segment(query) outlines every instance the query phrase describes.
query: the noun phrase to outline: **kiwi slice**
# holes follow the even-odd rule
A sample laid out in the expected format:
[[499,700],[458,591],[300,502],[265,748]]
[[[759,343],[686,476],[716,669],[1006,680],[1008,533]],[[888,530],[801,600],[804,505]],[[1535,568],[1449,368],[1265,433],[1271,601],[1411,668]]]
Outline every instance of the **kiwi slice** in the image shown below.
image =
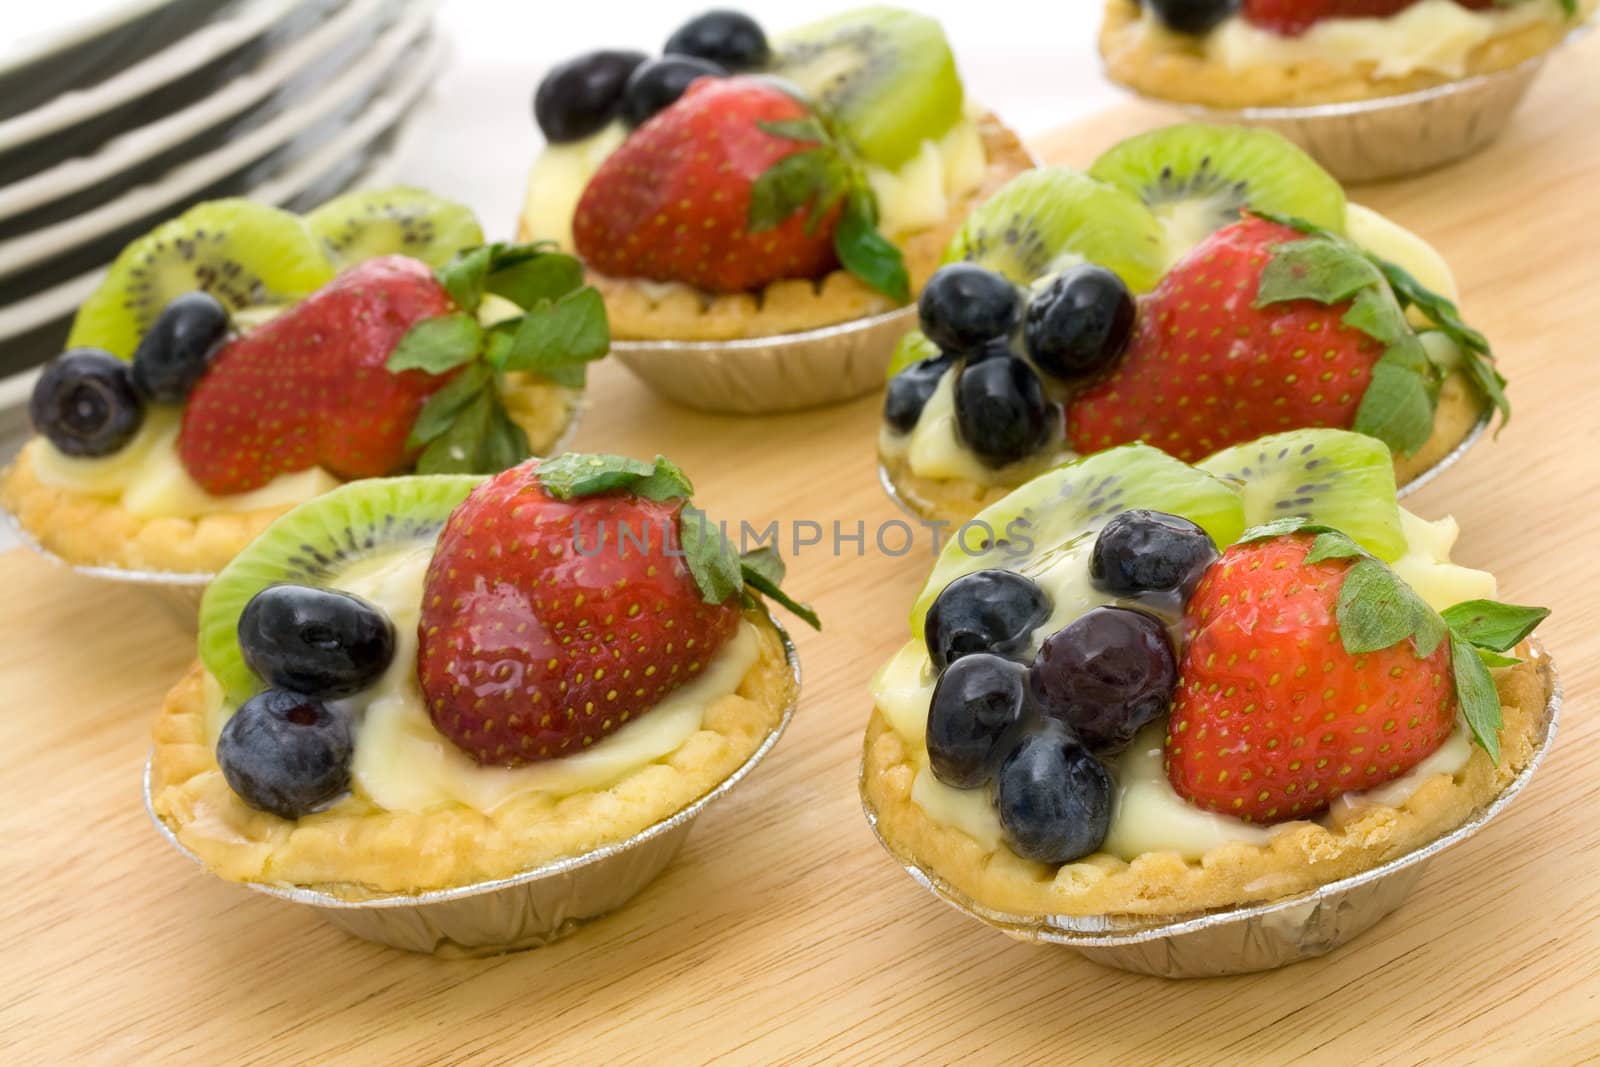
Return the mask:
[[894,170],[919,153],[924,140],[941,138],[963,115],[964,93],[953,55],[939,23],[930,17],[891,7],[869,7],[826,18],[777,37],[768,71],[802,89],[868,163]]
[[199,288],[208,291],[232,311],[253,306],[287,304],[313,291],[334,277],[334,267],[304,221],[294,214],[242,199],[227,199],[200,203],[134,241],[119,254],[102,282],[77,311],[66,347],[100,347],[122,358],[130,358],[139,340],[171,299]]
[[484,236],[473,210],[460,203],[441,198],[419,188],[402,187],[352,192],[328,201],[305,217],[314,235],[323,241],[330,258],[341,268],[381,255],[404,254],[438,268],[457,252],[483,243]]
[[1147,292],[1159,282],[1166,266],[1164,230],[1150,211],[1129,193],[1069,169],[1052,167],[1026,171],[1009,181],[971,214],[945,251],[944,262],[969,260],[1000,272],[1022,285],[1087,260],[1117,273],[1133,292]]
[[218,574],[203,596],[198,627],[198,651],[201,662],[221,684],[230,703],[239,704],[261,688],[261,683],[245,664],[237,642],[237,619],[253,595],[275,583],[322,585],[355,562],[393,548],[436,537],[454,508],[484,479],[476,475],[425,475],[353,481],[293,508],[271,524]]
[[936,357],[940,354],[939,348],[918,329],[914,329],[901,337],[894,349],[886,373],[886,379],[891,379],[906,368],[925,359]]
[[1405,554],[1408,547],[1401,526],[1392,456],[1383,442],[1356,432],[1332,429],[1302,429],[1265,437],[1220,451],[1196,464],[1200,468],[1241,487],[1246,525],[1254,526],[1289,517],[1301,517],[1342,531],[1380,559],[1392,561]]
[[1238,221],[1242,210],[1248,208],[1299,217],[1338,233],[1344,231],[1346,200],[1341,185],[1300,148],[1273,131],[1181,123],[1124,140],[1100,156],[1088,171],[1091,176],[1135,195],[1158,217],[1167,234],[1168,264],[1174,263],[1213,231]]
[[[1055,468],[1031,480],[976,515],[967,526],[953,531],[912,609],[911,630],[920,638],[925,614],[938,594],[956,577],[982,569],[997,568],[1028,572],[1038,569],[1061,550],[1074,547],[1117,514],[1132,508],[1149,508],[1183,516],[1203,527],[1220,547],[1233,543],[1247,525],[1240,487],[1187,464],[1151,446],[1137,442],[1090,455]],[[994,544],[980,544],[991,530]]]

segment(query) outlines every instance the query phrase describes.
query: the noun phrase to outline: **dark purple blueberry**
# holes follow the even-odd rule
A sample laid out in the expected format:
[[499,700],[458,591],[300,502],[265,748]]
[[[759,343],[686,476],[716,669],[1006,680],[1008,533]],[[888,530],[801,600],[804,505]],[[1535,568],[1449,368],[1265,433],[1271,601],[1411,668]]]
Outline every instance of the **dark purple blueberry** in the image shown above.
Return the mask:
[[1086,264],[1063,271],[1030,298],[1024,324],[1024,343],[1029,356],[1041,371],[1063,380],[1087,377],[1108,369],[1123,355],[1132,334],[1136,314],[1133,296],[1118,276],[1102,267]]
[[1028,732],[1004,760],[995,778],[995,807],[1008,844],[1019,856],[1045,864],[1061,865],[1099,851],[1109,829],[1115,790],[1106,768],[1063,727],[1050,721]]
[[926,729],[926,745],[933,774],[940,782],[956,788],[971,789],[985,784],[993,775],[1017,730],[1030,714],[1026,669],[1013,661],[985,653],[962,657],[941,674],[932,695]]
[[347,717],[310,696],[281,689],[268,689],[245,702],[224,725],[217,744],[216,757],[226,780],[235,793],[252,808],[295,820],[334,799],[348,788],[353,747],[352,733]]
[[929,609],[924,622],[925,638],[934,667],[940,671],[963,657],[977,653],[992,653],[1002,656],[1014,656],[1026,652],[1030,633],[1048,618],[1052,607],[1046,593],[1027,576],[1001,569],[985,569],[957,577],[942,590]]
[[1043,642],[1030,670],[1031,688],[1042,712],[1064,724],[1083,745],[1100,755],[1114,754],[1125,748],[1139,730],[1168,711],[1177,681],[1177,668],[1170,640],[1162,622],[1145,612],[1119,607],[1097,607],[1078,618]]
[[208,292],[198,290],[178,296],[168,303],[140,341],[132,360],[133,385],[147,398],[155,403],[182,404],[226,341],[230,323],[227,309]]
[[1241,0],[1145,0],[1164,24],[1176,32],[1193,35],[1202,35],[1212,30],[1240,7]]
[[581,55],[553,67],[540,84],[534,97],[534,111],[537,123],[550,144],[570,143],[591,136],[610,122],[618,113],[629,78],[649,57],[642,52],[602,50]]
[[701,77],[725,77],[728,70],[712,62],[683,55],[671,55],[640,65],[629,78],[622,98],[621,115],[629,127],[637,127],[678,100],[693,81]]
[[329,699],[353,695],[375,683],[393,660],[396,636],[391,621],[379,608],[358,597],[340,591],[297,585],[273,585],[256,594],[246,605],[238,621],[238,639],[243,657],[249,668],[270,685]]
[[1015,325],[1021,310],[1021,298],[1016,286],[1004,276],[971,263],[960,262],[940,267],[928,280],[919,299],[919,313],[922,330],[942,351],[965,354],[994,339],[1008,335]]
[[81,457],[104,457],[123,448],[137,433],[144,420],[144,404],[133,384],[130,364],[101,349],[81,348],[66,352],[46,364],[31,393],[29,411],[33,427],[63,453]]
[[1024,360],[1012,357],[988,359],[963,367],[957,380],[955,395],[956,424],[962,441],[987,466],[998,469],[1019,461],[1039,451],[1049,440],[1059,420],[1058,408],[1047,398],[1036,374]]
[[715,9],[696,16],[684,24],[669,37],[663,50],[666,54],[691,56],[715,63],[730,71],[755,70],[765,65],[770,57],[770,48],[765,34],[758,22],[750,16],[734,10]]
[[1120,597],[1133,597],[1150,593],[1169,593],[1185,598],[1192,592],[1206,569],[1218,558],[1218,550],[1208,534],[1198,525],[1182,517],[1156,511],[1137,509],[1119,513],[1102,529],[1092,549],[1089,564],[1090,576],[1096,587]]
[[943,355],[922,360],[903,369],[890,380],[886,389],[884,407],[884,420],[897,432],[908,433],[914,428],[921,414],[945,373],[953,367],[954,359]]

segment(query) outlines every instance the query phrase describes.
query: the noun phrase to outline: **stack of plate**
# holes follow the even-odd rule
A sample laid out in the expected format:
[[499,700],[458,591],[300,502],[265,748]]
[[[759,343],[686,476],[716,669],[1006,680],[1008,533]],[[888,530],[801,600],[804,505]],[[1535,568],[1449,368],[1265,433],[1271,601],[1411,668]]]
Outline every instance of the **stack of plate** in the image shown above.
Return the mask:
[[[240,195],[302,211],[351,186],[378,180],[402,121],[430,82],[442,58],[443,44],[431,31],[432,0],[91,0],[92,15],[0,44],[0,411],[17,410],[38,367],[60,350],[73,312],[125,243],[199,200]],[[51,0],[30,0],[47,12]]]

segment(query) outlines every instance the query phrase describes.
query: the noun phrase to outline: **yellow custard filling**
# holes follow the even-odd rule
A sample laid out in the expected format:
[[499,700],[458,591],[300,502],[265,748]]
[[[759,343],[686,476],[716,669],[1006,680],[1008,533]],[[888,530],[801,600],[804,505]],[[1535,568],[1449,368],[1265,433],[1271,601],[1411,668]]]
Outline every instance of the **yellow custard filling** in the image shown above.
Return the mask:
[[[396,648],[391,667],[373,687],[339,703],[357,725],[351,790],[382,810],[420,814],[457,804],[488,814],[514,799],[536,792],[556,798],[608,787],[634,771],[671,754],[702,727],[705,709],[735,691],[760,654],[756,628],[747,620],[695,680],[673,691],[646,714],[577,754],[515,768],[481,766],[433,728],[416,676],[417,632],[425,577],[433,551],[432,543],[421,543],[358,562],[328,584],[381,606],[396,628]],[[217,692],[207,723],[208,740],[213,747],[229,712]]]
[[[1336,18],[1320,21],[1298,36],[1282,35],[1254,25],[1238,15],[1228,19],[1203,39],[1204,56],[1236,72],[1257,66],[1290,66],[1315,60],[1349,66],[1371,62],[1376,78],[1400,78],[1422,70],[1458,79],[1466,74],[1472,52],[1498,35],[1539,22],[1560,22],[1568,19],[1558,0],[1533,0],[1508,7],[1472,11],[1450,0],[1425,0],[1389,17]],[[1146,13],[1147,32],[1169,32],[1149,25],[1156,16]]]
[[[1017,486],[1040,473],[1077,455],[1065,444],[1059,427],[1050,444],[1034,456],[998,470],[982,463],[962,442],[957,427],[954,403],[954,375],[945,374],[909,433],[899,434],[886,425],[881,426],[878,445],[881,457],[904,462],[912,474],[923,478],[960,481],[985,486]],[[1349,238],[1368,251],[1400,265],[1430,289],[1454,301],[1459,297],[1455,279],[1443,257],[1424,239],[1368,207],[1352,203],[1347,206],[1346,229]],[[1451,344],[1442,334],[1424,333],[1429,348],[1449,360]],[[1413,311],[1413,322],[1420,326],[1426,322]]]
[[[1185,802],[1171,787],[1161,762],[1165,723],[1156,723],[1142,731],[1127,750],[1107,762],[1118,787],[1111,825],[1101,850],[1127,862],[1144,853],[1169,852],[1193,861],[1225,843],[1263,844],[1295,823],[1264,827],[1201,810]],[[936,677],[922,641],[914,639],[901,648],[872,681],[875,706],[915,756],[917,771],[910,798],[935,822],[959,829],[987,848],[997,848],[1004,836],[985,789],[961,790],[940,783],[928,767],[925,742],[926,722]],[[1408,552],[1391,566],[1436,611],[1465,600],[1495,597],[1496,585],[1492,574],[1451,563],[1449,555],[1460,530],[1450,517],[1430,523],[1401,508],[1401,522]],[[1085,537],[1065,550],[1035,578],[1051,597],[1053,613],[1032,635],[1034,646],[1092,607],[1118,602],[1089,582],[1087,556],[1093,540]],[[1465,726],[1458,722],[1456,730],[1440,749],[1406,775],[1366,793],[1346,795],[1337,806],[1346,809],[1374,803],[1397,806],[1434,775],[1458,773],[1472,753]]]

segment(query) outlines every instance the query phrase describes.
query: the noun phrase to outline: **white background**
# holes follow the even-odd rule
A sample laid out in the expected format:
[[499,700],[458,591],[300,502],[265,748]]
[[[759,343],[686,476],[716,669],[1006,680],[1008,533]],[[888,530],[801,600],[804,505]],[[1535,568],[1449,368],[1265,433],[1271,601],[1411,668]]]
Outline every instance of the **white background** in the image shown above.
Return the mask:
[[[406,134],[391,173],[395,180],[425,186],[472,204],[491,236],[502,236],[517,215],[528,167],[541,141],[530,110],[533,91],[548,66],[581,52],[609,46],[655,52],[682,20],[711,6],[736,7],[753,15],[772,32],[872,0],[818,0],[806,3],[754,0],[683,2],[679,0],[445,0],[439,9],[438,23],[451,37],[455,48],[448,70]],[[1103,5],[1100,0],[901,0],[901,4],[940,18],[954,47],[967,90],[1025,134],[1033,134],[1116,101],[1118,95],[1102,80],[1094,41]]]

